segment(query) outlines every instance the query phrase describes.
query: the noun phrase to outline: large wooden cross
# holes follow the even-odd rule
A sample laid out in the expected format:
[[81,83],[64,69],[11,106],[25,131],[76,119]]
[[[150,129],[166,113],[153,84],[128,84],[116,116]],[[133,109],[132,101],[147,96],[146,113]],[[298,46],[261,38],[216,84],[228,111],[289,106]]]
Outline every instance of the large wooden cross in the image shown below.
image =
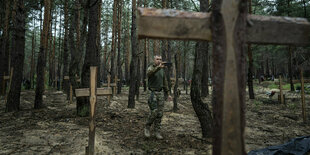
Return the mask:
[[95,109],[97,98],[97,96],[108,96],[112,95],[112,92],[111,87],[101,88],[97,88],[97,67],[90,67],[90,88],[85,88],[75,89],[76,98],[77,97],[84,97],[89,96],[90,104],[90,112],[89,131],[89,136],[88,147],[86,147],[86,154],[90,154],[91,155],[95,154],[95,118],[94,120],[95,114]]
[[237,155],[245,154],[244,145],[244,128],[245,120],[244,116],[245,92],[245,50],[244,43],[265,44],[305,45],[310,44],[310,24],[306,19],[298,18],[267,16],[247,15],[245,0],[221,0],[214,3],[212,13],[187,12],[168,9],[154,9],[138,8],[138,33],[139,39],[147,38],[164,39],[203,40],[213,42],[213,101],[215,129],[213,140],[213,154],[233,154]]

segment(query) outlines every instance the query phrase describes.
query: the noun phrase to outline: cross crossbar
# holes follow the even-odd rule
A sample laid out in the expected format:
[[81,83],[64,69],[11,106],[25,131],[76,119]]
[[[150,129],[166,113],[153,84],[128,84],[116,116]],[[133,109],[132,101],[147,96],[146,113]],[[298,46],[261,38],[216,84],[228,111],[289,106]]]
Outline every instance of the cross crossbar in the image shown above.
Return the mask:
[[[191,12],[181,11],[170,9],[138,8],[138,33],[139,39],[147,38],[166,39],[193,40],[203,40],[212,41],[211,32],[211,13]],[[310,23],[304,18],[283,17],[271,16],[249,15],[247,17],[246,39],[247,43],[264,44],[309,45],[310,43]]]
[[[103,96],[112,95],[112,89],[109,87],[105,88],[97,88],[96,91],[96,95],[99,96]],[[83,97],[90,96],[90,89],[88,88],[83,88],[79,89],[75,89],[76,98],[77,97]]]

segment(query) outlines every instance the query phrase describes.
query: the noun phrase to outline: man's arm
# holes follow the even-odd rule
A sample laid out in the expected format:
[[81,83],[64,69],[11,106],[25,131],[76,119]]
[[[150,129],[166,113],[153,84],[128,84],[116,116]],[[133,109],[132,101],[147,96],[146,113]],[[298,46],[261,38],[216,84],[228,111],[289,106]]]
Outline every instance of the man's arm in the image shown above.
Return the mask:
[[161,69],[161,67],[159,66],[154,67],[153,65],[150,65],[147,70],[147,76],[150,77],[155,74],[155,73]]

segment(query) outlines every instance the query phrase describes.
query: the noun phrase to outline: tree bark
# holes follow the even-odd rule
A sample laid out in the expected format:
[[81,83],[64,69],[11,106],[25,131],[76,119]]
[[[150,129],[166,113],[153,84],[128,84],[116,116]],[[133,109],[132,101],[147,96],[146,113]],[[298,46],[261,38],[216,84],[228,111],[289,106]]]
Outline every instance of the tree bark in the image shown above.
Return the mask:
[[[253,86],[253,60],[252,53],[251,44],[248,44],[248,54],[247,52],[248,56],[249,65],[248,68],[248,86],[249,98],[251,99],[255,99],[254,91]],[[252,0],[249,0],[249,14],[252,14]]]
[[[98,12],[99,2],[96,0],[90,0],[89,2],[90,6],[88,16],[89,14],[88,32],[86,46],[86,50],[84,62],[82,70],[81,85],[82,88],[87,88],[91,87],[89,86],[90,66],[99,66],[99,63],[97,59],[98,55],[97,44],[96,46],[97,36],[97,26],[99,22],[98,16]],[[89,116],[89,97],[79,97],[77,100],[77,115],[82,116]]]
[[13,21],[13,40],[15,40],[13,45],[11,46],[13,47],[12,52],[12,66],[14,69],[14,71],[12,79],[13,82],[11,83],[10,90],[8,94],[8,99],[6,105],[6,112],[17,111],[19,111],[21,86],[23,77],[23,69],[25,52],[25,22],[26,14],[23,0],[22,0],[17,1],[16,17]]
[[212,79],[213,89],[212,98],[214,122],[213,135],[213,154],[224,154],[228,152],[231,154],[245,154],[243,134],[244,136],[245,122],[245,45],[245,38],[247,7],[247,0],[233,0],[229,1],[221,0],[214,1],[212,6],[213,10],[211,17],[212,26],[211,27],[213,46],[213,69]]
[[294,86],[293,80],[292,65],[292,51],[291,46],[288,46],[288,56],[289,54],[288,60],[289,58],[288,67],[289,77],[290,85],[290,89],[291,91],[295,91]]
[[120,94],[121,93],[122,83],[123,82],[121,82],[123,78],[122,71],[121,53],[121,36],[122,30],[121,32],[122,24],[121,26],[122,19],[121,21],[122,17],[122,6],[123,8],[122,2],[123,4],[122,0],[119,0],[118,15],[118,56],[117,61],[118,67],[117,71],[118,69],[118,79],[120,79],[120,81],[115,81],[116,84],[117,82],[117,94]]
[[136,21],[136,0],[132,0],[132,18],[131,37],[131,41],[132,53],[132,57],[130,65],[130,83],[128,99],[128,108],[135,108],[135,101],[136,87],[137,69],[138,64],[137,63],[137,56],[136,52],[138,48],[137,46]]
[[115,72],[115,62],[114,62],[116,54],[116,44],[115,46],[116,38],[116,34],[117,30],[116,32],[117,14],[117,5],[119,0],[114,0],[113,7],[113,17],[112,34],[111,56],[110,67],[111,67],[110,72],[111,78],[112,76],[111,80],[112,84],[114,82]]
[[173,110],[175,113],[178,109],[178,103],[177,105],[179,95],[180,95],[178,91],[178,86],[179,80],[178,82],[180,71],[180,66],[179,68],[180,60],[179,56],[180,54],[180,50],[178,47],[178,50],[174,57],[175,59],[175,67],[176,73],[175,78],[174,91],[173,104],[174,102]]
[[[6,93],[2,91],[2,88],[5,87],[4,90],[6,90],[6,86],[4,82],[3,84],[3,76],[5,75],[9,75],[9,69],[8,71],[9,65],[8,67],[9,49],[9,16],[11,12],[10,10],[10,6],[11,0],[6,0],[5,3],[6,3],[5,12],[4,28],[3,29],[2,40],[0,52],[0,86],[1,92],[0,90],[0,95],[4,95]],[[15,1],[12,2],[15,3]]]
[[46,56],[47,51],[48,47],[48,34],[50,27],[49,21],[50,15],[50,11],[51,1],[49,0],[44,0],[44,8],[45,6],[44,13],[43,30],[42,32],[40,42],[40,51],[38,56],[37,67],[37,79],[35,95],[35,99],[34,108],[36,109],[43,108],[43,96],[45,88],[45,84],[44,82],[45,76]]
[[[202,42],[198,42],[201,47],[202,51],[202,55],[204,60],[203,62],[203,66],[202,71],[203,69],[202,75],[201,84],[201,97],[207,97],[209,94],[209,86],[208,81],[209,83],[209,79],[208,64],[209,66],[208,59],[208,55],[209,43],[206,41]],[[207,0],[200,0],[200,12],[208,12],[209,5],[209,1]]]
[[69,30],[68,23],[68,18],[69,20],[68,13],[68,0],[65,0],[64,9],[64,34],[63,49],[64,47],[63,56],[63,75],[62,79],[63,83],[63,89],[64,91],[67,95],[67,100],[69,100],[69,97],[70,85],[68,80],[64,80],[64,76],[69,76],[68,71],[69,70],[68,65],[68,59],[69,55],[68,46],[68,28]]

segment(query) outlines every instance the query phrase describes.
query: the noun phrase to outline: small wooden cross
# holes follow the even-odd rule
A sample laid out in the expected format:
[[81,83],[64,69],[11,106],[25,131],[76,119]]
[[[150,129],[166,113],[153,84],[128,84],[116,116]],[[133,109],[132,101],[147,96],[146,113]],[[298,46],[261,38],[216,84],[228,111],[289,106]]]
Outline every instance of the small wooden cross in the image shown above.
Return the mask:
[[[106,87],[112,87],[113,89],[113,95],[116,95],[116,91],[118,84],[118,82],[121,80],[116,77],[118,76],[115,76],[114,81],[114,83],[111,83],[109,82],[111,81],[111,77],[112,76],[108,75],[108,83],[104,83],[103,86]],[[110,83],[110,85],[108,84]]]
[[[70,85],[70,98],[69,96],[70,100],[69,103],[72,104],[73,102],[73,94],[72,85],[69,81]],[[68,76],[64,76],[64,80],[70,80],[70,77]],[[77,82],[81,82],[81,79],[78,77],[76,77],[76,80]]]
[[90,88],[87,88],[75,89],[76,97],[84,97],[89,96],[90,104],[90,112],[89,131],[89,137],[88,146],[86,152],[91,155],[95,154],[95,118],[94,120],[95,114],[95,109],[97,98],[97,96],[108,96],[112,95],[112,91],[110,87],[104,88],[97,88],[97,67],[90,67]]
[[9,94],[6,94],[6,89],[5,91],[6,86],[5,88],[6,81],[10,80],[9,81],[8,90],[9,93],[11,86],[12,80],[14,68],[12,67],[10,71],[10,75],[8,76],[3,76],[3,91],[2,89],[4,96],[4,102],[6,105],[7,95]]
[[214,1],[213,12],[211,13],[188,12],[169,9],[154,9],[138,8],[138,33],[139,39],[149,38],[164,39],[204,40],[213,42],[214,73],[213,76],[213,100],[215,118],[214,119],[216,128],[214,133],[213,150],[213,154],[245,154],[244,143],[244,130],[245,116],[244,112],[245,96],[245,70],[244,65],[245,57],[243,43],[266,44],[305,45],[309,45],[310,41],[310,23],[304,18],[277,17],[273,16],[246,15],[246,0],[223,0],[221,1]]

